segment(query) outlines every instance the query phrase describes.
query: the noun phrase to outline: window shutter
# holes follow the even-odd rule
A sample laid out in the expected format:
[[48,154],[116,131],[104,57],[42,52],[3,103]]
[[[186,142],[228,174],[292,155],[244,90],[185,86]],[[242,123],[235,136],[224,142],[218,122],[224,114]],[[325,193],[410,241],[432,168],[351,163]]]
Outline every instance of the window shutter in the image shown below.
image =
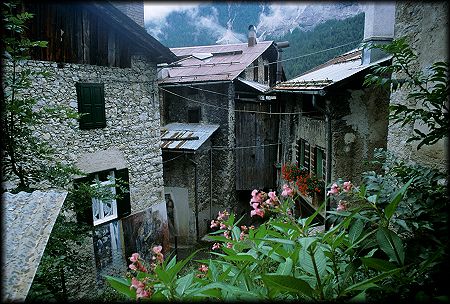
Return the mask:
[[[120,197],[117,201],[117,205],[118,217],[119,219],[124,217],[130,214],[131,212],[130,198],[130,194],[129,191],[125,193],[119,188],[116,188],[117,193]],[[123,168],[125,169],[116,170],[115,173],[116,178],[119,178],[126,183],[125,187],[129,189],[129,172],[127,168]]]
[[[81,198],[76,200],[75,203],[76,218],[78,222],[82,222],[87,224],[93,226],[92,203],[92,199],[88,196],[82,196]],[[89,185],[91,184],[95,176],[91,174],[85,177],[76,179],[73,182],[75,189],[78,189],[81,183],[85,183]]]
[[80,114],[84,114],[79,121],[81,129],[85,129],[100,128],[106,127],[105,103],[104,96],[104,84],[100,83],[77,83],[76,86],[78,105],[78,109]]

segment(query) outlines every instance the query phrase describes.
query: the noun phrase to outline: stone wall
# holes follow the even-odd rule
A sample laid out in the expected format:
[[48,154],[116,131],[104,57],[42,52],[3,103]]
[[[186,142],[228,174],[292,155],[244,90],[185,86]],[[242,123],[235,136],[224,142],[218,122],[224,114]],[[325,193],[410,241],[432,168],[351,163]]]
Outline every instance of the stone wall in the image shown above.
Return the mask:
[[162,201],[163,197],[162,160],[161,161],[159,110],[158,93],[155,87],[156,66],[140,57],[135,57],[131,68],[104,67],[87,65],[71,64],[65,64],[63,68],[58,68],[56,63],[40,61],[29,61],[23,64],[20,68],[29,68],[39,71],[49,71],[52,75],[47,78],[39,77],[34,79],[29,94],[38,98],[38,106],[44,106],[67,105],[77,112],[77,99],[75,83],[82,82],[105,83],[105,97],[106,127],[97,129],[81,130],[75,120],[70,124],[55,120],[50,121],[35,132],[42,138],[48,141],[55,150],[55,157],[64,162],[75,163],[87,173],[105,170],[115,167],[119,169],[125,167],[129,168],[131,207],[132,213],[144,210],[154,204]]
[[[406,37],[407,41],[413,50],[418,56],[418,62],[414,68],[425,72],[435,61],[448,61],[448,3],[443,1],[433,2],[424,2],[407,1],[403,2],[397,2],[396,8],[395,39],[402,37]],[[421,126],[417,124],[408,124],[402,127],[398,124],[391,123],[389,127],[388,140],[388,150],[394,153],[396,157],[401,158],[408,162],[415,162],[423,165],[435,167],[444,170],[448,170],[448,139],[442,140],[431,146],[422,146],[420,150],[417,150],[417,142],[406,143],[406,141],[413,133],[413,128],[419,128],[423,130]],[[414,106],[406,101],[408,91],[404,90],[400,90],[392,93],[391,98],[391,103],[399,103]],[[402,75],[393,75],[398,77]]]
[[[67,283],[70,290],[69,295],[71,299],[94,299],[97,294],[96,281],[102,286],[103,274],[123,275],[126,271],[126,260],[131,251],[150,250],[152,245],[161,244],[167,249],[167,218],[163,194],[162,159],[160,145],[160,126],[159,99],[156,84],[156,64],[142,56],[133,56],[131,68],[106,67],[76,64],[62,64],[40,61],[29,61],[21,63],[19,70],[29,68],[36,71],[47,71],[51,74],[49,78],[35,77],[28,92],[24,94],[37,98],[37,107],[63,105],[68,106],[77,112],[76,82],[104,83],[106,122],[106,128],[80,130],[77,120],[67,121],[52,119],[35,131],[38,136],[46,140],[55,151],[55,158],[66,163],[74,163],[86,173],[90,173],[115,168],[129,168],[131,215],[119,221],[122,246],[119,250],[120,258],[115,258],[115,253],[111,252],[112,259],[110,265],[95,269],[95,249],[101,254],[96,258],[106,258],[95,246],[92,238],[87,238],[78,250],[85,255],[91,257],[92,264],[84,274],[68,274]],[[122,228],[122,221],[129,223],[125,232]],[[4,71],[8,73],[11,66],[7,63]],[[108,239],[103,238],[103,245],[108,244]],[[149,252],[140,252],[148,257]],[[102,249],[110,250],[107,245]]]

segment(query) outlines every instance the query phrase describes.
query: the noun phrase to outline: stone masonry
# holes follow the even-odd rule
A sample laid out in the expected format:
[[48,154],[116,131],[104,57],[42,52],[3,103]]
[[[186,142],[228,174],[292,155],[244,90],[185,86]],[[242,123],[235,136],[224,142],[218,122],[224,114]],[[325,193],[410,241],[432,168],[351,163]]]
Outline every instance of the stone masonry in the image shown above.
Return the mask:
[[[398,2],[396,8],[395,39],[402,37],[406,37],[407,41],[412,49],[418,56],[418,62],[415,68],[426,73],[427,69],[435,62],[440,61],[448,61],[448,3],[440,1],[438,2],[421,2],[410,1],[406,2]],[[418,142],[405,143],[412,134],[415,127],[424,130],[420,125],[407,124],[403,127],[398,124],[391,123],[389,127],[388,140],[388,150],[392,152],[398,157],[411,162],[415,162],[423,165],[435,167],[441,170],[448,170],[448,139],[442,140],[431,146],[422,146],[420,150],[416,149]],[[403,90],[399,90],[391,94],[391,103],[400,103],[407,104],[407,91]],[[410,103],[409,106],[415,106]]]

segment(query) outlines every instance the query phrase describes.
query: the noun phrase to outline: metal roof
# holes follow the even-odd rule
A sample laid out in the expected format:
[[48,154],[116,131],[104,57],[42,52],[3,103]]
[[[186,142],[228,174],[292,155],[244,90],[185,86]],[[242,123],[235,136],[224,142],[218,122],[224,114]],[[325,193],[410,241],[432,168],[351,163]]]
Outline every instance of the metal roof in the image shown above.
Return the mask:
[[237,79],[241,82],[263,93],[269,90],[270,88],[269,86],[262,84],[258,82],[247,80],[246,80],[242,78],[238,77]]
[[219,125],[215,125],[194,123],[171,123],[162,127],[161,134],[161,148],[171,150],[188,150],[195,151],[199,149],[203,143],[205,143],[211,136],[219,127]]
[[[161,84],[170,83],[181,83],[211,81],[233,81],[243,71],[249,66],[271,46],[274,45],[274,41],[262,41],[253,46],[249,47],[247,43],[220,45],[198,46],[169,49],[177,56],[183,58],[174,64],[164,68],[162,73],[165,77],[157,81]],[[199,59],[198,54],[212,54],[212,56],[205,56],[205,59]]]
[[393,56],[389,56],[368,64],[363,64],[361,59],[362,53],[362,49],[357,49],[334,58],[331,60],[297,77],[287,81],[276,84],[273,88],[273,90],[280,91],[286,90],[287,91],[295,90],[304,91],[322,90],[334,84],[346,79],[355,74],[368,68],[388,60]]

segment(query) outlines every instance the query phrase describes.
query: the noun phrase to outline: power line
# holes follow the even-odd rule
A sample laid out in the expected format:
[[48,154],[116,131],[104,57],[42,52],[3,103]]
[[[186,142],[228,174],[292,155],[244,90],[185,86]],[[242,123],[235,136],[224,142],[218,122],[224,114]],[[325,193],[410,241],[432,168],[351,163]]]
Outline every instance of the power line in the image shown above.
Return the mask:
[[[333,47],[311,53],[301,55],[293,57],[275,61],[267,64],[268,65],[278,64],[279,63],[297,59],[321,53],[331,50],[346,46],[354,43],[361,42],[361,40],[356,40],[351,42]],[[171,67],[170,64],[168,66],[160,67],[160,69],[166,68],[184,68],[197,67],[201,67],[202,65],[202,64],[197,64],[178,66],[173,66]],[[257,66],[249,66],[244,69],[253,69],[259,67]],[[235,72],[236,71],[240,71],[241,69],[237,70],[231,70],[225,73]],[[218,64],[222,64],[220,65],[227,64],[231,65],[231,63],[216,63]],[[217,64],[203,64],[204,65],[202,66],[215,65]],[[219,73],[217,74],[210,74],[213,75],[219,75],[224,73]],[[184,58],[178,61],[177,62],[177,63],[183,60],[187,58]],[[190,76],[194,76],[196,75],[192,75]]]
[[[241,110],[235,109],[232,111],[236,112],[249,113],[259,114],[276,115],[294,115],[312,113],[316,113],[316,111],[310,111],[290,112],[267,112],[263,111],[245,110]],[[166,89],[161,87],[158,88],[173,95],[193,102],[196,103],[215,108],[229,111],[230,109],[227,107],[223,107],[202,102],[186,97]]]

